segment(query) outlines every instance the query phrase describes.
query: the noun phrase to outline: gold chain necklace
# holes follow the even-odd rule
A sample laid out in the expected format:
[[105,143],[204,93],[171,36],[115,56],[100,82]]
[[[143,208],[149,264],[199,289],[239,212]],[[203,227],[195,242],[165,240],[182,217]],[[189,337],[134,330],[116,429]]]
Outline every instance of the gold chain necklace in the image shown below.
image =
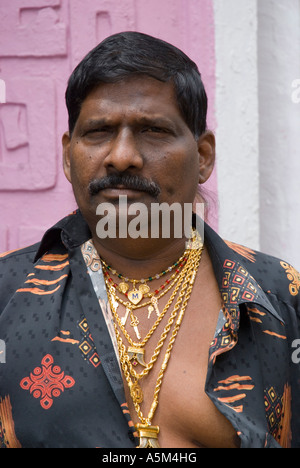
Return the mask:
[[[124,344],[122,348],[127,360],[127,366],[132,376],[135,380],[136,385],[140,379],[148,374],[157,359],[161,349],[173,324],[182,301],[183,301],[184,294],[192,273],[193,274],[195,262],[196,259],[192,259],[194,260],[190,262],[188,271],[185,274],[185,280],[182,285],[181,290],[176,301],[176,303],[162,334],[155,349],[152,357],[141,373],[137,373],[133,368],[131,362],[131,358],[128,353]],[[170,298],[168,302],[165,307],[167,309],[171,305],[178,290],[180,285]],[[141,346],[146,344],[146,339],[144,339],[142,343],[131,343],[132,345],[141,347]],[[113,310],[114,319],[116,317],[115,309]],[[121,339],[118,329],[117,334]],[[137,390],[137,386],[134,386],[135,390]],[[150,333],[148,333],[147,338]]]
[[[104,267],[104,276],[119,292],[124,294],[129,300],[132,305],[142,307],[146,304],[141,304],[142,299],[149,296],[152,300],[147,303],[149,312],[150,314],[155,309],[157,314],[159,313],[157,306],[157,299],[155,296],[162,290],[164,295],[164,289],[170,290],[170,284],[188,259],[190,249],[186,249],[183,255],[171,266],[164,270],[160,273],[149,277],[146,279],[131,279],[125,277],[110,266],[101,258],[101,262]],[[172,271],[177,266],[175,273],[172,274],[171,278],[166,280],[161,286],[152,293],[150,292],[150,288],[147,282],[150,282],[163,276]],[[113,281],[110,275],[110,273],[123,281],[118,284]],[[129,291],[129,287],[128,282],[133,283],[133,288]],[[138,289],[136,287],[137,283],[141,283]]]
[[[183,271],[173,292],[162,312],[158,317],[153,325],[149,331],[141,342],[136,342],[132,340],[129,334],[125,328],[116,311],[115,307],[112,308],[112,312],[115,320],[120,329],[130,345],[127,350],[128,362],[128,366],[130,369],[132,375],[137,378],[137,373],[132,367],[132,365],[135,366],[139,364],[145,367],[145,368],[139,376],[142,377],[147,374],[152,367],[148,367],[156,360],[157,356],[156,353],[151,359],[149,364],[147,365],[144,360],[145,351],[144,348],[146,344],[158,326],[160,322],[167,312],[173,301],[177,293],[185,275],[185,271]],[[166,326],[166,330],[170,329],[176,315],[177,314],[173,312],[170,317]],[[159,345],[159,349],[163,346],[163,340]],[[109,292],[113,295],[113,291]],[[131,364],[131,359],[133,361]],[[137,322],[134,323],[138,324]]]
[[143,283],[143,284],[151,281],[155,279],[158,279],[169,272],[170,272],[184,260],[189,251],[189,248],[187,248],[181,257],[175,262],[170,266],[158,274],[156,274],[152,276],[150,276],[146,279],[143,278],[138,280],[128,278],[123,275],[119,273],[109,265],[107,264],[103,258],[101,258],[101,262],[103,266],[104,266],[106,270],[111,271],[111,273],[121,279],[126,283],[128,282],[135,283]]
[[[163,318],[176,294],[185,274],[186,270],[186,264],[178,276],[161,294],[158,298],[155,298],[155,302],[157,317],[156,321],[142,342],[143,343],[137,343],[133,341],[125,328],[125,327],[129,314],[131,319],[130,325],[134,327],[138,339],[140,339],[140,335],[137,329],[138,322],[137,317],[133,315],[133,310],[141,307],[146,306],[151,303],[153,304],[153,298],[149,301],[143,304],[134,306],[128,302],[124,301],[118,297],[115,291],[110,284],[106,281],[107,288],[114,299],[114,303],[119,302],[125,306],[125,314],[121,319],[117,312],[117,308],[115,304],[114,311],[114,315],[117,322],[120,328],[128,341],[132,347],[140,347],[144,346],[147,341],[162,319]],[[157,305],[158,300],[170,290],[170,289],[175,286],[175,288],[167,304],[164,308],[160,313]],[[149,318],[151,311],[148,307],[148,318]]]
[[[120,320],[120,326],[124,334],[126,334],[125,327],[128,317],[130,317],[130,324],[133,328],[138,340],[140,340],[140,333],[138,328],[139,320],[133,312],[135,310],[143,307],[148,306],[148,319],[150,319],[152,312],[155,311],[158,318],[162,320],[164,313],[162,315],[158,306],[158,302],[161,298],[163,296],[174,287],[181,275],[182,270],[185,270],[188,259],[192,250],[190,244],[184,253],[173,265],[159,274],[149,278],[146,280],[128,279],[126,278],[127,281],[133,282],[133,290],[127,295],[125,290],[121,288],[111,278],[107,269],[108,267],[118,278],[125,278],[119,273],[118,273],[106,264],[104,260],[100,259],[106,266],[106,271],[104,271],[104,277],[107,289],[109,289],[114,298],[115,309],[119,308],[117,303],[122,304],[125,308],[125,314]],[[171,277],[153,293],[149,292],[150,289],[145,282],[155,277],[159,277],[165,274],[168,270],[171,271],[175,266],[178,267]],[[122,299],[117,295],[117,291],[122,292],[128,296],[129,302]],[[145,302],[140,302],[144,296],[151,299]],[[135,288],[135,284],[141,282],[138,292]],[[140,351],[138,354],[138,361],[143,359]],[[194,230],[192,233],[192,239],[197,239]],[[132,351],[136,357],[136,353],[134,349]],[[135,298],[130,296],[131,292]],[[116,315],[117,320],[120,318]]]
[[[118,329],[120,323],[117,319],[116,311],[114,306],[115,302],[110,288],[108,288],[108,295],[110,304],[114,319],[114,323],[118,346],[120,361],[124,376],[128,385],[135,410],[140,421],[136,426],[139,435],[140,441],[138,448],[154,448],[159,447],[158,440],[159,426],[152,426],[152,420],[158,404],[158,398],[163,378],[171,353],[176,337],[183,319],[186,307],[191,294],[195,278],[200,262],[203,247],[202,243],[189,257],[189,259],[179,295],[167,325],[162,333],[151,359],[146,368],[139,374],[132,368],[131,361]],[[144,416],[139,405],[143,402],[143,394],[138,381],[143,377],[149,373],[157,359],[163,345],[173,324],[177,314],[178,314],[159,373],[157,379],[154,392],[153,400],[147,417]],[[157,328],[158,323],[151,333]],[[174,299],[170,300],[170,305]],[[180,313],[178,311],[181,306]]]

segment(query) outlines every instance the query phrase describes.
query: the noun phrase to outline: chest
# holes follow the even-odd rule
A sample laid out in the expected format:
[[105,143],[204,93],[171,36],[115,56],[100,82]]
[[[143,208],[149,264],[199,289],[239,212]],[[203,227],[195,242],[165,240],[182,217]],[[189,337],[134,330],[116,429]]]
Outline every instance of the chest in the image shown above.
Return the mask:
[[[221,305],[218,287],[212,277],[207,278],[206,288],[201,275],[196,282],[179,329],[175,337],[171,333],[165,341],[150,372],[138,381],[143,394],[143,401],[138,405],[134,404],[130,395],[128,383],[124,377],[126,396],[132,419],[135,424],[140,422],[141,416],[147,418],[149,414],[152,403],[156,399],[158,403],[154,413],[151,418],[151,424],[159,426],[159,443],[161,447],[231,447],[236,445],[236,433],[230,423],[215,407],[205,392],[209,348],[214,335]],[[146,363],[155,352],[157,341],[153,339],[147,344],[144,356]],[[161,323],[154,332],[158,336],[163,336],[165,329],[165,323]],[[142,335],[148,324],[143,321],[139,325]],[[166,367],[164,367],[166,352],[170,355]],[[172,347],[168,349],[168,344],[174,338]]]

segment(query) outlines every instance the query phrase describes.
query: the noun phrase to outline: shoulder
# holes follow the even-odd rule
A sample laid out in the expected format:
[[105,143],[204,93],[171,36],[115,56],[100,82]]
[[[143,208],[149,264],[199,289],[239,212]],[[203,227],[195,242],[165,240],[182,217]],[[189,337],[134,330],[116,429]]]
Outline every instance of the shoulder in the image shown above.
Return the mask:
[[29,267],[33,264],[34,260],[40,244],[38,243],[27,247],[9,251],[0,254],[0,284],[4,278],[6,273],[10,272],[10,276],[18,276]]
[[23,275],[26,270],[31,267],[33,263],[40,244],[38,243],[24,248],[15,250],[11,250],[7,252],[0,253],[0,286],[1,288],[1,283],[9,273],[10,278]]
[[3,305],[15,290],[18,285],[26,276],[32,268],[35,256],[39,247],[39,243],[37,243],[28,247],[16,250],[5,252],[0,254],[0,314]]
[[38,250],[40,244],[38,243],[27,247],[9,251],[0,254],[0,284],[4,277],[6,273],[10,272],[10,276],[18,276],[28,267],[33,264],[35,256]]
[[30,259],[34,257],[39,247],[40,243],[37,243],[30,246],[23,248],[8,251],[1,253],[0,254],[0,267],[10,261],[17,261],[18,258],[26,258]]
[[274,295],[281,301],[295,305],[295,302],[299,302],[300,288],[300,274],[294,266],[285,260],[232,242],[226,241],[227,246],[231,248],[240,259],[250,273],[265,293]]

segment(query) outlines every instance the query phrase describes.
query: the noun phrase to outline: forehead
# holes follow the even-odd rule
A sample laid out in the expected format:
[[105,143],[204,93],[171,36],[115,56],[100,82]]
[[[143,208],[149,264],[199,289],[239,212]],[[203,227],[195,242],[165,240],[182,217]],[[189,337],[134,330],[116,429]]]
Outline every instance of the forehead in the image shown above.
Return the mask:
[[107,116],[117,113],[121,113],[134,116],[153,116],[158,115],[162,117],[164,116],[184,124],[178,105],[175,90],[172,82],[162,82],[147,76],[135,76],[112,83],[103,83],[94,88],[83,101],[80,114],[79,119],[91,118],[92,115],[96,115],[103,114]]

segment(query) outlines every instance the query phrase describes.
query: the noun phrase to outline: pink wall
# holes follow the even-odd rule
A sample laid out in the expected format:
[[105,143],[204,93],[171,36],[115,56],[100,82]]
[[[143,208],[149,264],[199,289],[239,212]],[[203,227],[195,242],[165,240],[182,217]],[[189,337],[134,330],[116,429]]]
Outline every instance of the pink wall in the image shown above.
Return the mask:
[[[125,30],[135,30],[151,34],[171,42],[181,48],[198,64],[204,80],[209,98],[209,126],[214,129],[215,66],[214,47],[213,9],[211,0],[16,0],[12,1],[0,0],[0,78],[6,83],[6,103],[0,105],[0,251],[14,249],[37,241],[47,228],[76,207],[70,186],[63,175],[61,160],[61,136],[67,128],[67,114],[65,109],[64,94],[68,78],[72,70],[88,51],[108,35]],[[214,173],[208,185],[209,189],[216,192],[216,178]],[[216,215],[212,220],[212,224],[216,224]]]

